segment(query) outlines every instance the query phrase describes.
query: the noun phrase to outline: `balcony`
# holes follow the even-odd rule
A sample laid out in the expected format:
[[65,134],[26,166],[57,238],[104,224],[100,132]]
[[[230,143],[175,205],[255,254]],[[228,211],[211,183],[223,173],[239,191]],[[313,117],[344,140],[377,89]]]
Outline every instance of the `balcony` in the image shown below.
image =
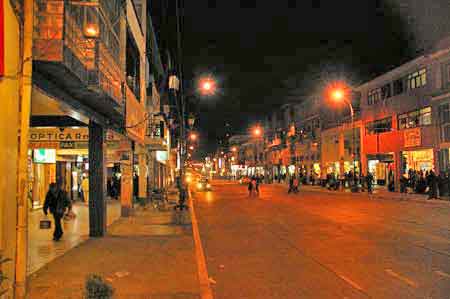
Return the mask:
[[33,40],[33,63],[34,71],[38,73],[84,105],[110,118],[123,117],[124,109],[124,98],[122,89],[123,77],[118,61],[120,61],[118,32],[113,27],[110,20],[117,17],[118,13],[111,10],[113,0],[96,2],[53,0],[36,0],[35,5],[35,16]]

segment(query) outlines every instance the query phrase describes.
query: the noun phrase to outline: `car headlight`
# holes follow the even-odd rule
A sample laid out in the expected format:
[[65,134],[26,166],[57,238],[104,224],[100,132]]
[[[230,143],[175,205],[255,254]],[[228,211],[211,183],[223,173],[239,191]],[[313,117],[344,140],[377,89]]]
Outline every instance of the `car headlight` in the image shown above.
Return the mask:
[[206,187],[209,188],[212,186],[209,184],[207,184]]

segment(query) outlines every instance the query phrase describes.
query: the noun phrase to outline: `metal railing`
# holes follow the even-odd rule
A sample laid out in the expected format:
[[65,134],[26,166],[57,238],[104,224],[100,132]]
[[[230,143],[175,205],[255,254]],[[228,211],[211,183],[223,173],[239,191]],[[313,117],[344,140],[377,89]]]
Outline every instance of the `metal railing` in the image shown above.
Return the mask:
[[[35,0],[35,11],[33,60],[38,61],[59,63],[78,78],[84,85],[95,92],[104,93],[119,104],[123,105],[123,95],[121,86],[124,79],[119,65],[120,57],[120,45],[116,26],[112,22],[118,23],[117,20],[120,14],[113,8],[118,8],[116,0],[105,0],[85,6],[82,1],[47,0]],[[85,34],[86,27],[92,23],[98,31],[98,36],[90,37]]]

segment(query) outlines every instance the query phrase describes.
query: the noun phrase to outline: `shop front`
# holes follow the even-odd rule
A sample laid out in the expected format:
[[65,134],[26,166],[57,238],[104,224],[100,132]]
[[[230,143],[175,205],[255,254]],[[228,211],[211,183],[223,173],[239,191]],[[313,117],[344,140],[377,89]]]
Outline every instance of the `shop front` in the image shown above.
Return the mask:
[[[88,146],[89,136],[87,128],[74,127],[49,127],[45,128],[30,128],[28,157],[29,191],[30,204],[34,208],[42,208],[49,184],[54,182],[61,186],[67,193],[72,201],[78,200],[88,202],[86,189],[83,192],[83,180],[88,179],[89,171]],[[113,195],[117,198],[119,193],[113,193],[112,188],[120,191],[120,158],[117,157],[120,150],[117,145],[120,138],[118,134],[111,131],[107,135],[107,189],[109,197]]]
[[402,157],[403,163],[402,174],[407,174],[410,170],[426,172],[434,169],[434,154],[433,149],[420,149],[422,150],[402,151]]
[[374,179],[374,183],[381,186],[387,186],[394,179],[393,174],[395,172],[394,157],[394,153],[386,153],[388,154],[367,155],[368,171],[373,175]]

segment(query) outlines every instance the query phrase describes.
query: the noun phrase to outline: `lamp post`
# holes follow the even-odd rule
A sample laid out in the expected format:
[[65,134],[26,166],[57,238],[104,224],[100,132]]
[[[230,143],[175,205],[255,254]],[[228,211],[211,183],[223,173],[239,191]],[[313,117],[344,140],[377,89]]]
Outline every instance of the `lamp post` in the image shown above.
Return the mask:
[[356,172],[356,138],[355,134],[354,117],[354,110],[353,106],[351,102],[346,96],[345,90],[341,88],[337,88],[332,91],[332,98],[337,102],[345,102],[348,106],[350,110],[351,117],[352,137],[352,148],[353,170],[353,185],[351,188],[352,192],[359,192],[359,188],[357,183]]

